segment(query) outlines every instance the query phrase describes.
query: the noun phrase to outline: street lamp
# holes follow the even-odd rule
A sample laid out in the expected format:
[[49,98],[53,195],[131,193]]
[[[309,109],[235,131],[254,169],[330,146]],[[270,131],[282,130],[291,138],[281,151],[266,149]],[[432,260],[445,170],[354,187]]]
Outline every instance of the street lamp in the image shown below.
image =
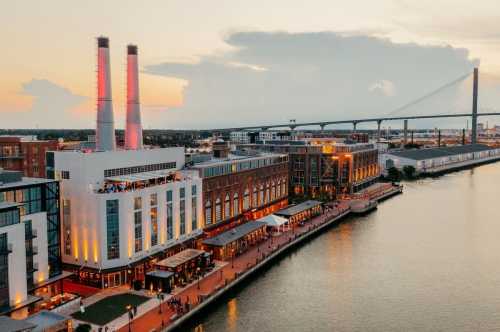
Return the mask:
[[197,289],[200,290],[200,267],[197,267],[198,282],[197,283]]
[[162,292],[162,290],[160,287],[157,292],[157,297],[159,301],[159,312],[161,315],[162,311],[162,303],[164,296]]
[[126,308],[128,312],[129,322],[128,327],[128,331],[131,332],[131,322],[133,318],[132,305],[131,306],[130,304],[126,306]]
[[232,265],[231,265],[233,269],[234,267],[234,256],[235,250],[233,247],[231,251],[232,253]]

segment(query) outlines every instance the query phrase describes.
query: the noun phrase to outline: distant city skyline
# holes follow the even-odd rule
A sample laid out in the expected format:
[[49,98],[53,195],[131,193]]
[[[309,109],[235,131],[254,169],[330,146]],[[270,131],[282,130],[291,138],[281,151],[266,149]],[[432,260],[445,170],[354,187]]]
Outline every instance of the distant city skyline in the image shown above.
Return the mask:
[[[40,2],[18,1],[5,4],[0,15],[4,28],[0,32],[4,45],[0,68],[3,74],[0,83],[0,128],[95,128],[96,53],[95,38],[102,35],[110,38],[113,92],[116,128],[123,128],[125,121],[125,82],[126,44],[137,43],[139,51],[141,104],[144,128],[194,129],[288,121],[291,117],[299,121],[341,119],[383,114],[467,72],[480,63],[480,109],[493,109],[500,101],[500,29],[496,1],[481,1],[481,6],[465,1],[399,1],[311,1],[305,7],[302,1],[238,1],[200,2],[151,1],[141,6],[131,1],[86,2],[81,6],[62,1]],[[464,112],[470,109],[470,81],[466,81],[435,100],[415,109],[415,113],[432,110]],[[463,127],[466,119],[452,122]]]

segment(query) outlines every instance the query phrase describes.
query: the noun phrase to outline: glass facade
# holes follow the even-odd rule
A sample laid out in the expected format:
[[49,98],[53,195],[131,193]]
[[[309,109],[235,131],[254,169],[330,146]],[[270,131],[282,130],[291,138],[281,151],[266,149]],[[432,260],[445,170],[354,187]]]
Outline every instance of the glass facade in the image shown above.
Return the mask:
[[191,227],[192,231],[193,231],[197,229],[197,198],[194,194],[192,197],[192,207],[191,211],[192,219],[191,221],[192,223]]
[[157,207],[151,207],[150,213],[151,229],[151,238],[150,240],[151,246],[156,246],[158,243],[158,228],[157,211]]
[[24,220],[25,232],[25,239],[26,261],[26,271],[27,285],[28,289],[32,288],[34,283],[34,274],[35,270],[33,257],[37,252],[33,246],[32,225],[32,220]]
[[185,210],[186,205],[185,202],[185,188],[180,188],[180,235],[184,235],[186,233],[186,229]]
[[11,225],[19,223],[20,219],[20,216],[19,211],[16,207],[15,209],[5,210],[0,212],[0,227]]
[[4,234],[0,234],[0,307],[7,306],[9,305],[9,280],[8,276],[9,272],[8,263],[8,254],[9,254],[8,250],[7,233],[2,233]]
[[62,205],[63,203],[63,211],[62,215],[63,219],[63,225],[64,245],[64,250],[66,255],[71,255],[71,207],[70,200],[63,200]]
[[119,236],[119,202],[116,198],[115,200],[106,200],[106,209],[107,231],[107,256],[108,260],[114,259],[118,259],[120,257]]
[[139,210],[134,212],[134,225],[135,245],[135,251],[136,253],[141,251],[142,249],[142,211]]
[[173,229],[173,193],[170,189],[166,194],[167,200],[167,209],[166,213],[167,223],[167,240],[172,240],[174,236]]

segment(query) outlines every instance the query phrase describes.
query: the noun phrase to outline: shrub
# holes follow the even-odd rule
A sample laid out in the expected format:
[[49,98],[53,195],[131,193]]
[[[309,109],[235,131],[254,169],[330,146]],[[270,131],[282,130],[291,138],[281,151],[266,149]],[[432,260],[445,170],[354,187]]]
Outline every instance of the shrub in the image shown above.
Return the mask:
[[91,330],[91,325],[89,324],[80,324],[76,327],[75,331],[78,332],[90,332]]

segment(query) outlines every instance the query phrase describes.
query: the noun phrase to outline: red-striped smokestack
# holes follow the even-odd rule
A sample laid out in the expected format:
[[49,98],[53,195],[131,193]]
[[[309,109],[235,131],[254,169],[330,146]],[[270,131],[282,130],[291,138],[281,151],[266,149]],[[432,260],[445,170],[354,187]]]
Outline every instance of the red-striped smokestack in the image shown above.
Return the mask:
[[126,119],[125,142],[125,148],[133,150],[142,149],[143,147],[143,140],[141,119],[139,99],[138,61],[137,54],[137,46],[133,45],[128,45],[127,50],[127,110]]
[[116,146],[115,137],[114,121],[112,105],[111,80],[110,73],[109,46],[109,40],[105,37],[100,37],[97,39],[98,43],[98,68],[97,81],[98,89],[97,112],[96,141],[96,150],[101,151],[106,151],[115,150]]

